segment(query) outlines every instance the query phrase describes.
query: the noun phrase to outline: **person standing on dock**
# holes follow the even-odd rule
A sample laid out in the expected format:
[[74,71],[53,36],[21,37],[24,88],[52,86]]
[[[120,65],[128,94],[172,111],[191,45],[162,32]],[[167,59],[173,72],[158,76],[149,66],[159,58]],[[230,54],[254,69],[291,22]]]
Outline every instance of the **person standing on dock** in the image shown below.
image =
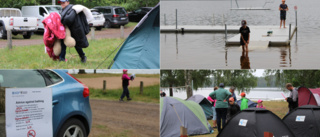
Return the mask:
[[280,13],[280,29],[282,25],[282,21],[283,23],[283,28],[287,28],[285,26],[286,15],[286,11],[288,11],[289,10],[287,5],[285,4],[285,0],[282,0],[282,5],[281,3],[279,7]]
[[248,51],[248,46],[250,39],[250,30],[248,26],[247,27],[247,23],[246,20],[242,20],[241,23],[242,27],[240,27],[239,33],[241,33],[240,39],[240,43],[242,47],[243,51]]

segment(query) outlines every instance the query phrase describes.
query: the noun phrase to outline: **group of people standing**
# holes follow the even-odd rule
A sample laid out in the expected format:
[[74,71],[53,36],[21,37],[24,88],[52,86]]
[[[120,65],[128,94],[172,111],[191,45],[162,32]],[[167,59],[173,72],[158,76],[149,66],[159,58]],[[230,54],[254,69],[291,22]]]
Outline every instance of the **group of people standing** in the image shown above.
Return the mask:
[[[219,132],[222,130],[221,125],[222,123],[222,127],[224,127],[227,121],[231,119],[231,117],[238,113],[238,112],[247,108],[248,108],[248,104],[249,100],[246,98],[246,94],[243,92],[240,94],[241,98],[241,102],[240,107],[237,103],[237,98],[235,92],[234,94],[235,88],[234,86],[230,87],[229,91],[223,88],[225,87],[223,83],[219,83],[219,87],[214,87],[214,91],[210,93],[207,99],[212,102],[213,107],[213,128],[217,127]],[[261,108],[265,108],[262,104],[262,100],[258,100],[258,104],[257,107]]]

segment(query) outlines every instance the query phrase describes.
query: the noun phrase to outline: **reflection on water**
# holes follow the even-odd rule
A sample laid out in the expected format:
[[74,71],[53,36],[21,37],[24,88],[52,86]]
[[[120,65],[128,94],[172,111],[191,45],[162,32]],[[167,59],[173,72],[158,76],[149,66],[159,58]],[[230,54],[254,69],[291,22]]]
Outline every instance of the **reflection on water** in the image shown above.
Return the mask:
[[248,55],[248,50],[244,51],[246,50],[242,50],[242,54],[240,58],[240,63],[241,69],[250,69],[250,63]]
[[[285,47],[269,47],[265,49],[256,49],[250,50],[246,59],[250,58],[248,62],[250,68],[258,69],[259,68],[270,69],[282,67],[287,68],[295,68],[316,69],[320,67],[320,63],[315,63],[320,57],[318,53],[320,49],[319,43],[320,27],[320,16],[313,13],[319,13],[320,9],[315,5],[320,5],[320,1],[316,0],[310,0],[306,2],[299,0],[292,0],[285,2],[289,5],[289,10],[287,14],[287,27],[290,24],[295,24],[295,13],[293,8],[296,4],[298,7],[298,30],[291,41],[291,46]],[[188,68],[193,69],[219,68],[223,69],[228,68],[242,68],[239,65],[239,57],[243,55],[240,47],[226,47],[224,33],[205,33],[207,34],[195,33],[178,34],[170,33],[161,33],[160,37],[161,47],[161,68],[174,69],[179,68],[184,69]],[[225,23],[229,25],[240,25],[241,19],[246,19],[250,25],[254,26],[259,25],[272,25],[279,26],[279,10],[277,9],[281,1],[267,4],[266,7],[272,10],[230,10],[230,1],[220,0],[212,1],[161,1],[161,25],[175,25],[175,9],[178,9],[178,25],[223,25]],[[256,7],[264,4],[264,0],[238,0],[240,7]],[[228,38],[232,37],[236,34],[228,34]],[[163,19],[165,14],[166,20]]]
[[[241,69],[260,68],[271,68],[288,67],[292,67],[292,63],[291,50],[294,47],[294,51],[298,52],[297,46],[280,47],[274,47],[262,48],[258,46],[249,47],[250,50],[247,52],[242,50],[241,46],[224,46],[224,40],[225,42],[224,34],[184,34],[164,33],[160,35],[162,43],[161,44],[161,67],[164,68],[186,69],[187,68],[193,69],[228,68],[237,68]],[[192,38],[198,37],[204,40],[200,42]],[[220,42],[223,46],[219,46]],[[240,61],[238,60],[240,55]]]

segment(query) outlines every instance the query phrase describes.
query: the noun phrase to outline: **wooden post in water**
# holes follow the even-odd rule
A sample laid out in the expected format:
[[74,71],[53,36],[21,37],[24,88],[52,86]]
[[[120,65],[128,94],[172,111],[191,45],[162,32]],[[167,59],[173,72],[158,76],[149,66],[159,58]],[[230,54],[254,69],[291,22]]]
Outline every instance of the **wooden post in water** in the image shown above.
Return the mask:
[[188,137],[187,132],[187,128],[186,128],[182,126],[180,126],[180,137]]
[[291,24],[289,24],[289,40],[291,40]]
[[11,30],[7,30],[7,45],[9,49],[12,49],[12,34]]
[[144,94],[143,93],[143,81],[140,81],[140,95]]
[[166,14],[164,14],[164,24],[166,27]]
[[176,31],[177,29],[178,22],[177,15],[177,9],[175,10],[176,12]]
[[120,28],[121,32],[121,38],[124,38],[124,26],[122,24]]
[[297,29],[297,6],[294,6],[295,12],[295,24],[296,22],[295,26]]
[[107,87],[106,83],[106,80],[103,80],[103,91],[106,91],[106,85]]
[[225,24],[225,41],[227,41],[227,24]]
[[91,39],[94,40],[95,38],[95,28],[93,27],[91,27]]

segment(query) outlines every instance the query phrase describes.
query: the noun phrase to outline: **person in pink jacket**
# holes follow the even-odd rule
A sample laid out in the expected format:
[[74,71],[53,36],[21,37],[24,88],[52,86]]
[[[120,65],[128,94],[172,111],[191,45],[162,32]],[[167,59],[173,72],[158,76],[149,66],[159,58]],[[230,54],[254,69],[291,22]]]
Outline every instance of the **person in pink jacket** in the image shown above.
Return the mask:
[[265,110],[265,106],[263,106],[262,102],[264,101],[259,99],[257,102],[259,104],[255,107],[258,108],[264,108]]
[[122,82],[123,92],[119,100],[121,102],[123,102],[123,98],[126,96],[128,101],[131,100],[132,100],[129,95],[129,91],[128,88],[129,84],[129,80],[133,80],[134,78],[133,76],[129,77],[127,73],[128,70],[127,69],[123,69]]

